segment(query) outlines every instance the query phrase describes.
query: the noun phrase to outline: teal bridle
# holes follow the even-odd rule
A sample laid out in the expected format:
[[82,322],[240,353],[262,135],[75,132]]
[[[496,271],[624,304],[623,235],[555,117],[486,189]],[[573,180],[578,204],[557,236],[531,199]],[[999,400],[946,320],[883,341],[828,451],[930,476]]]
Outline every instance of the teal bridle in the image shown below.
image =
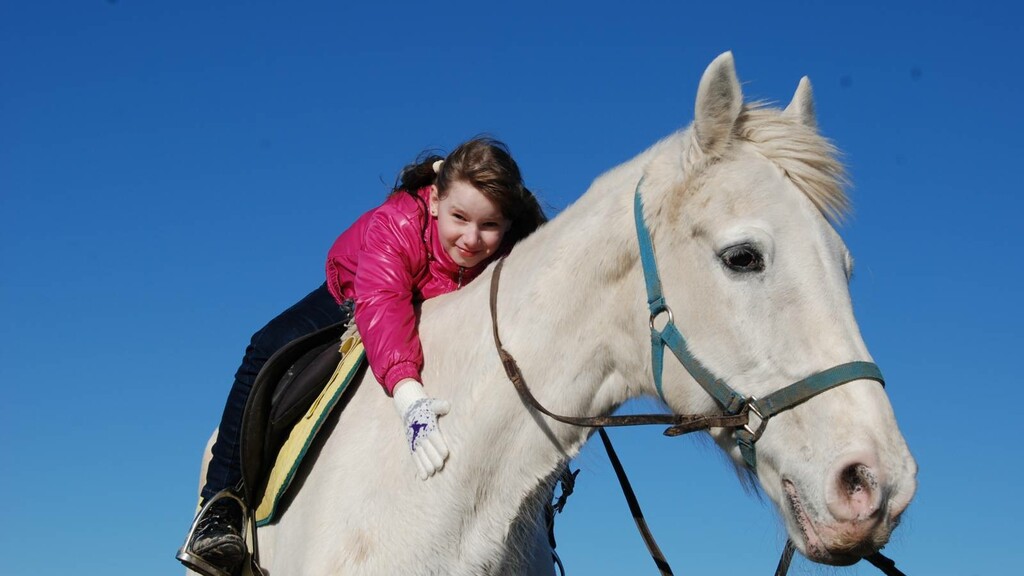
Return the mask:
[[[636,187],[634,202],[635,220],[649,309],[652,352],[652,367],[655,387],[661,399],[665,401],[662,380],[665,347],[667,346],[692,377],[712,396],[727,415],[748,414],[748,423],[735,429],[733,436],[745,462],[751,471],[756,473],[756,459],[755,444],[763,434],[769,420],[779,413],[792,408],[823,392],[852,381],[866,379],[885,385],[881,372],[875,363],[863,361],[853,361],[824,370],[780,389],[762,398],[744,396],[712,373],[690,353],[685,339],[675,324],[672,312],[663,295],[650,232],[644,220],[641,192],[642,177]],[[663,314],[667,316],[667,322],[663,328],[657,329],[654,321]],[[757,423],[750,421],[750,414],[757,418]]]
[[[849,362],[824,370],[778,390],[762,398],[744,396],[712,373],[690,354],[685,339],[676,327],[672,313],[663,296],[650,233],[644,221],[640,189],[643,181],[642,177],[636,188],[634,203],[635,220],[648,299],[652,348],[652,367],[655,387],[661,399],[665,401],[662,382],[664,351],[666,345],[696,381],[712,396],[723,410],[722,415],[693,415],[659,414],[583,417],[567,416],[553,413],[540,404],[530,391],[516,361],[502,344],[498,329],[497,301],[499,281],[505,258],[499,259],[492,273],[489,302],[495,346],[506,374],[525,403],[555,420],[572,425],[598,428],[639,530],[661,573],[672,575],[671,570],[648,528],[631,487],[602,427],[656,424],[671,424],[664,434],[672,436],[714,428],[730,428],[747,466],[752,473],[757,474],[755,444],[764,432],[770,418],[832,388],[855,380],[870,379],[885,385],[880,371],[874,363],[862,361]],[[877,552],[865,558],[889,576],[903,576],[891,560]],[[793,542],[788,540],[775,575],[785,575],[795,550]],[[668,317],[665,327],[658,330],[654,321],[663,314]],[[759,420],[751,423],[751,414]]]

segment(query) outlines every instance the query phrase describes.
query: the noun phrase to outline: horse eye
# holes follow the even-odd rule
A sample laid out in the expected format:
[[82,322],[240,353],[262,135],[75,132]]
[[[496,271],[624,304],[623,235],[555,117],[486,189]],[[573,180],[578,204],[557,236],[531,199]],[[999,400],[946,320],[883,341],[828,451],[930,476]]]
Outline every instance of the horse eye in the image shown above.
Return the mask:
[[732,270],[738,272],[759,272],[764,270],[765,266],[762,254],[753,246],[745,244],[731,247],[721,253],[720,258],[725,265]]

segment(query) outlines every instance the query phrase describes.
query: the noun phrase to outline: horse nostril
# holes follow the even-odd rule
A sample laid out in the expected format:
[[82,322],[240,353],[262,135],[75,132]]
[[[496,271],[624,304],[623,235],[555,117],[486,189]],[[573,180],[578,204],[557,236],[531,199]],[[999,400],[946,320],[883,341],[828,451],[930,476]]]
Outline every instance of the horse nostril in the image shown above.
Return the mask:
[[854,464],[845,468],[840,474],[839,482],[847,495],[852,498],[865,491],[877,488],[877,482],[871,470],[865,464]]
[[874,468],[862,462],[854,461],[840,468],[833,481],[834,483],[827,502],[830,511],[836,519],[843,521],[860,521],[875,515],[879,510],[882,492],[877,474]]

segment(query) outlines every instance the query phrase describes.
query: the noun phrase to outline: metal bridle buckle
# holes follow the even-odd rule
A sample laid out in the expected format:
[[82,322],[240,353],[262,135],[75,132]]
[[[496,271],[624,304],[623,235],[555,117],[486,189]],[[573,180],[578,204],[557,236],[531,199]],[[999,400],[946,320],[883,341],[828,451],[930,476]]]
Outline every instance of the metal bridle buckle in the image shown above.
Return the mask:
[[663,305],[655,311],[652,311],[649,321],[649,326],[652,331],[655,331],[655,320],[663,313],[667,313],[668,317],[668,321],[666,324],[666,326],[674,323],[674,317],[672,311],[667,305]]
[[758,419],[756,430],[752,429],[749,420],[748,423],[743,425],[743,430],[751,435],[751,443],[756,442],[762,435],[766,427],[768,419],[764,417],[757,407],[756,403],[758,399],[754,396],[750,396],[746,403],[749,413],[754,414]]

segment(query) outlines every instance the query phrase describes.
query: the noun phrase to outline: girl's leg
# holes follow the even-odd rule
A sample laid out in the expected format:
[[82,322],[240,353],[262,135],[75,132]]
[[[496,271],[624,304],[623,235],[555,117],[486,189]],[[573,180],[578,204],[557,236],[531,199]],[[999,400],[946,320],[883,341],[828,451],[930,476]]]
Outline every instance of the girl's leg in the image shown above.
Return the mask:
[[[222,490],[237,486],[241,478],[240,454],[241,426],[244,409],[256,377],[262,367],[273,354],[293,340],[349,318],[350,314],[338,305],[324,284],[274,319],[253,335],[237,373],[226,403],[201,496],[204,502]],[[199,521],[193,539],[178,553],[178,558],[192,569],[208,576],[224,576],[232,573],[245,556],[245,543],[242,537],[242,512],[236,501],[226,498],[213,503]],[[201,564],[192,561],[198,558]]]
[[212,458],[207,471],[206,483],[201,494],[204,501],[223,489],[236,486],[241,479],[240,456],[240,438],[243,412],[257,374],[270,357],[292,340],[346,319],[346,315],[329,292],[325,283],[275,318],[253,335],[236,375],[226,403],[219,428],[217,440],[212,449]]

